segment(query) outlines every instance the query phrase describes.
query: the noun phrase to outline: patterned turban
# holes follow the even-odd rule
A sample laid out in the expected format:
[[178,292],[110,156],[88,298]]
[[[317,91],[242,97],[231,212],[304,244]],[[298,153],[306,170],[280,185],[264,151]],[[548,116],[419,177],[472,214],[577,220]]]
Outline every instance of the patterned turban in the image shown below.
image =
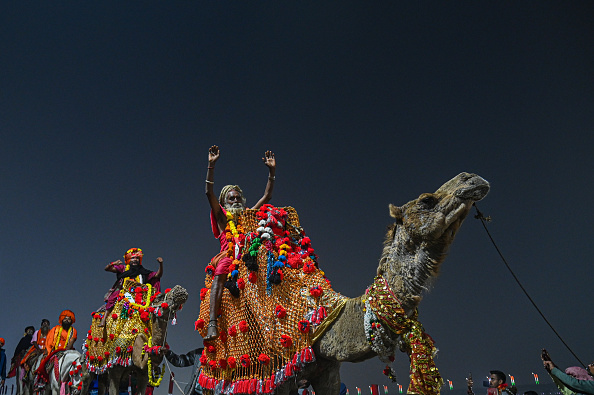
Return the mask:
[[128,250],[124,256],[126,265],[129,265],[130,261],[133,256],[139,256],[139,263],[142,264],[142,260],[143,254],[142,250],[139,248],[132,248]]
[[0,347],[3,346],[4,346],[5,342],[4,338],[0,338]]
[[69,317],[72,319],[72,323],[75,323],[75,316],[73,312],[69,310],[65,310],[60,314],[59,319],[59,324],[62,324],[63,319],[67,317]]
[[235,190],[241,194],[242,200],[243,205],[246,206],[246,200],[244,195],[241,189],[238,185],[227,185],[222,188],[219,198],[219,202],[222,207],[225,208],[226,204],[226,199],[227,195],[231,190]]

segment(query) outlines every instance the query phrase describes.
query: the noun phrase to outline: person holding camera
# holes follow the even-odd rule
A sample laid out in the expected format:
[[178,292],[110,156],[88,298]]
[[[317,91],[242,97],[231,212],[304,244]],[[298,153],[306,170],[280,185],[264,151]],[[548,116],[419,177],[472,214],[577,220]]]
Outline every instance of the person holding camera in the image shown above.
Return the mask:
[[[570,393],[590,395],[594,395],[594,380],[592,376],[594,375],[594,363],[589,364],[587,370],[590,377],[586,377],[583,379],[579,379],[560,370],[552,361],[547,351],[543,348],[541,355],[544,367],[557,385],[564,394]],[[566,388],[570,391],[565,391]]]

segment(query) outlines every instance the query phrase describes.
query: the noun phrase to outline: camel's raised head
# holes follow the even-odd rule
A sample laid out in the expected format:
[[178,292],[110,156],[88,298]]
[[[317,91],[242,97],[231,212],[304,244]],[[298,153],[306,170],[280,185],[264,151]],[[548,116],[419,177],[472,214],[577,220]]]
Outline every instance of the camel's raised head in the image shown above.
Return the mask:
[[152,304],[155,307],[159,307],[166,311],[173,313],[180,309],[181,309],[182,305],[187,301],[188,297],[188,293],[186,289],[176,284],[172,289],[158,295]]
[[451,242],[461,224],[468,214],[474,202],[480,200],[486,196],[490,187],[488,182],[476,174],[461,173],[444,184],[435,193],[423,193],[416,199],[411,201],[400,207],[390,205],[389,210],[392,217],[396,218],[397,224],[403,225],[412,239],[430,241],[440,240],[448,244]]
[[378,274],[386,276],[395,284],[400,284],[398,293],[411,295],[412,307],[419,302],[422,290],[427,288],[427,280],[436,276],[457,231],[469,212],[473,203],[485,197],[490,187],[488,182],[475,174],[462,173],[442,185],[435,193],[423,193],[418,198],[398,207],[393,205],[389,206],[390,215],[396,219],[395,224],[389,228],[378,270]]

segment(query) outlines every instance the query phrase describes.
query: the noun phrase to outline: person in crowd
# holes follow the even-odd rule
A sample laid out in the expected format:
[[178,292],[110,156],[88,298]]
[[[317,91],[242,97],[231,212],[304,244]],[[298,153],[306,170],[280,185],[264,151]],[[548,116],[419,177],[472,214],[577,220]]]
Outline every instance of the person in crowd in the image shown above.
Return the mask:
[[190,381],[184,389],[184,395],[202,395],[202,388],[198,381],[201,369],[200,357],[203,351],[203,348],[199,348],[192,350],[185,354],[176,354],[169,349],[163,348],[166,358],[173,366],[180,367],[193,367],[192,374]]
[[574,394],[578,395],[583,394],[590,395],[594,395],[594,367],[594,363],[588,365],[588,369],[587,370],[577,367],[568,368],[565,372],[561,371],[552,361],[547,351],[544,348],[541,353],[541,357],[544,367],[560,390],[565,395]]
[[6,356],[4,348],[3,349],[5,342],[4,338],[0,338],[0,389],[4,386],[6,378]]
[[[508,386],[506,382],[506,377],[505,373],[499,370],[491,370],[490,373],[490,378],[489,378],[487,394],[490,395],[501,395],[505,393],[511,395],[515,395],[517,391],[517,388]],[[467,387],[468,385],[467,394],[470,395],[474,395],[473,388],[473,382],[472,378],[467,378]]]

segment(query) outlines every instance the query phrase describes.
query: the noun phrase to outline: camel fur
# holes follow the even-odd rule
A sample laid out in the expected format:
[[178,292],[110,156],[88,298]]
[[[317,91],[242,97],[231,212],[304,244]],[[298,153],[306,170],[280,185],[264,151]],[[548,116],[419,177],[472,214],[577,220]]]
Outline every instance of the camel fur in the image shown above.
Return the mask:
[[[376,273],[386,279],[388,285],[401,303],[408,317],[414,313],[422,298],[422,293],[428,288],[431,279],[435,278],[457,231],[468,214],[474,202],[486,197],[490,187],[488,182],[474,174],[462,173],[441,186],[436,192],[421,194],[418,198],[399,207],[389,204],[389,213],[396,220],[389,228],[386,235],[383,250]],[[342,362],[358,362],[372,358],[377,355],[372,349],[366,337],[364,326],[364,307],[361,296],[347,301],[337,318],[314,345],[316,361],[306,366],[297,376],[295,380],[289,380],[276,389],[276,394],[287,394],[296,391],[295,383],[307,378],[318,395],[333,395],[340,392],[340,366]],[[389,332],[396,344],[398,335]]]

